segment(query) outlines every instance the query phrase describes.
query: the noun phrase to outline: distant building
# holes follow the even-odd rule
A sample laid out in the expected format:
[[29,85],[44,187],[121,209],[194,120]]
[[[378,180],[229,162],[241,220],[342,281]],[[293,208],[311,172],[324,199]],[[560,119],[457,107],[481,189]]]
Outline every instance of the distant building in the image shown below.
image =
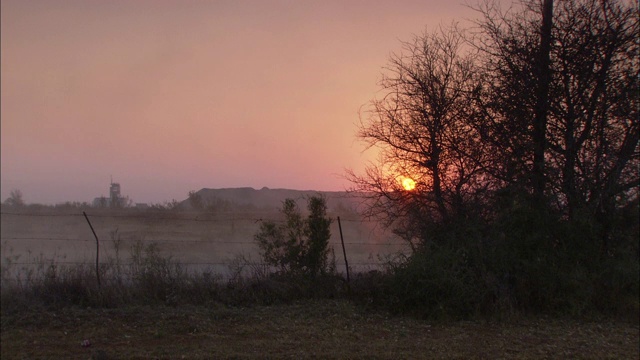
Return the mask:
[[93,199],[92,206],[94,207],[107,208],[105,207],[120,208],[125,207],[129,205],[129,198],[121,196],[121,187],[119,183],[115,183],[111,180],[109,192],[109,197],[102,196]]
[[110,204],[120,204],[121,195],[120,192],[120,184],[118,183],[113,183],[113,181],[110,185]]

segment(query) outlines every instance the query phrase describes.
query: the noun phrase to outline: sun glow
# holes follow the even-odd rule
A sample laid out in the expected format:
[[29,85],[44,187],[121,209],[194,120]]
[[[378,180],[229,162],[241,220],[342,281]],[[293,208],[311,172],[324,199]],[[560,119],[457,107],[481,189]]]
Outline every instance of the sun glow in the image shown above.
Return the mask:
[[408,191],[414,190],[416,186],[416,184],[414,180],[410,178],[406,177],[402,179],[402,185],[405,190]]

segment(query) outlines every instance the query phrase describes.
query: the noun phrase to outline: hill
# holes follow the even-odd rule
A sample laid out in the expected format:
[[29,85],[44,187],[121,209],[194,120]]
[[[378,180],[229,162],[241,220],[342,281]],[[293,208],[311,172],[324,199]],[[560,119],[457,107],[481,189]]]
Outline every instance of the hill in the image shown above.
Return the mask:
[[[229,207],[233,208],[238,207],[251,208],[263,210],[274,210],[280,208],[284,200],[288,198],[296,200],[302,208],[306,207],[306,199],[312,196],[323,195],[327,200],[327,207],[330,212],[355,212],[362,199],[352,193],[344,191],[325,191],[303,190],[281,189],[270,189],[266,187],[259,190],[249,187],[242,187],[240,188],[227,188],[215,189],[203,188],[195,193],[201,200],[204,207]],[[179,205],[185,209],[193,209],[190,199],[185,199]]]

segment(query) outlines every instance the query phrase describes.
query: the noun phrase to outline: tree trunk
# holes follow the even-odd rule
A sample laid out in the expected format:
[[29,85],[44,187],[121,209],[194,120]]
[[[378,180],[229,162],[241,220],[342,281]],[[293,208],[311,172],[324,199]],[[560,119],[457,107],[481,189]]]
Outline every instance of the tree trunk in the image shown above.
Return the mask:
[[537,90],[535,115],[533,127],[533,144],[534,148],[533,179],[533,189],[534,193],[539,200],[544,199],[544,191],[546,186],[545,171],[545,161],[546,139],[547,117],[549,106],[550,59],[550,54],[552,38],[551,32],[552,28],[553,4],[553,0],[544,0],[543,7],[539,59],[537,68],[538,74],[538,86]]

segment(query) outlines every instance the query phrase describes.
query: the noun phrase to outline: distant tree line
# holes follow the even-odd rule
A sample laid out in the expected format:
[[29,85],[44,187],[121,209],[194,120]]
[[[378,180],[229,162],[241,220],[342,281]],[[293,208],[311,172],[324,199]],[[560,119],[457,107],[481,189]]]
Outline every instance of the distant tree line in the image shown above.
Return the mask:
[[91,203],[87,202],[73,201],[68,201],[59,203],[52,205],[25,202],[22,190],[15,189],[10,192],[10,196],[2,202],[2,206],[15,209],[38,210],[54,209],[55,210],[87,210],[91,209],[95,210],[99,209],[106,210],[138,210],[161,211],[176,211],[178,207],[179,203],[175,200],[168,202],[153,204],[143,207],[137,207],[129,197],[120,197],[115,201],[111,201],[111,199],[106,197],[99,197]]

